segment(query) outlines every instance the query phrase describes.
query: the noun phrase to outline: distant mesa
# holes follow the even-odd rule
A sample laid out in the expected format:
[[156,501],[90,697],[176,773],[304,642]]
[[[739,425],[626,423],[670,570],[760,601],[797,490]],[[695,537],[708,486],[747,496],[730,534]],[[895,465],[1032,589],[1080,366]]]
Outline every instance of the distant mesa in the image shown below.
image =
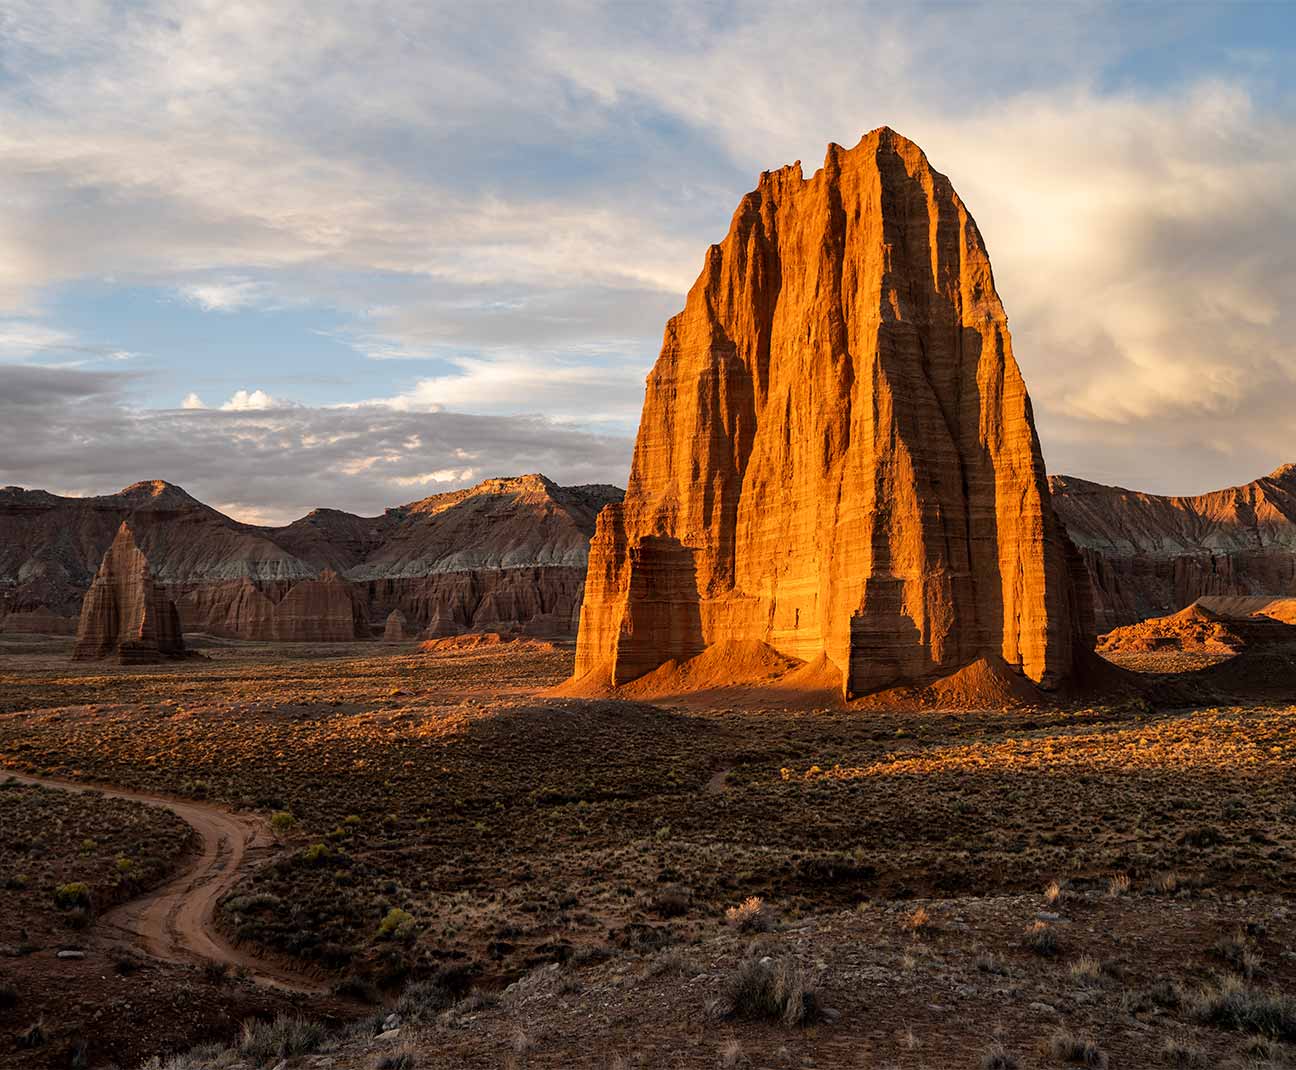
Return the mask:
[[766,173],[739,205],[723,243],[711,247],[682,312],[668,322],[659,360],[651,371],[625,500],[601,512],[591,550],[573,690],[624,686],[671,663],[684,665],[722,642],[750,653],[750,642],[834,676],[836,691],[847,698],[938,681],[978,662],[1046,690],[1066,683],[1093,645],[1083,567],[1054,515],[1029,401],[980,233],[958,195],[914,143],[883,127],[849,150],[830,145],[824,167],[807,181],[797,165]]
[[1095,618],[1100,631],[1172,613],[1200,599],[1219,597],[1267,597],[1296,596],[1296,465],[1288,464],[1251,483],[1194,496],[1160,496],[1104,485],[1069,476],[1056,476],[1050,480],[1055,510],[1083,555],[1093,594]]
[[174,604],[155,580],[147,559],[136,543],[129,526],[123,521],[83,601],[73,657],[77,660],[115,658],[123,664],[155,663],[167,657],[182,657],[185,653],[178,612]]
[[127,521],[159,584],[177,605],[184,631],[259,641],[350,641],[385,636],[392,613],[403,615],[407,634],[432,638],[492,630],[561,637],[575,636],[589,544],[598,511],[623,493],[618,488],[599,485],[563,487],[538,474],[486,480],[472,488],[431,496],[368,518],[324,508],[281,528],[242,524],[197,501],[180,488],[161,480],[142,481],[108,496],[71,498],[13,487],[0,489],[0,629],[58,634],[75,631],[82,600],[122,521]]

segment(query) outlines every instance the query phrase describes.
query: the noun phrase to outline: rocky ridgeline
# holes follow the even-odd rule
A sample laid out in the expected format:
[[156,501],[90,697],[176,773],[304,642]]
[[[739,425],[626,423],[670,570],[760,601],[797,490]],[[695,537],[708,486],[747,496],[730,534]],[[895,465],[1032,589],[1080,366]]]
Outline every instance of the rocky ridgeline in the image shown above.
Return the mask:
[[1091,583],[1096,621],[1100,631],[1181,610],[1202,597],[1296,596],[1296,465],[1284,465],[1269,475],[1247,484],[1195,496],[1159,496],[1103,485],[1064,475],[1050,479],[1054,508],[1083,555]]
[[369,518],[322,508],[285,527],[262,527],[236,522],[164,481],[138,483],[114,495],[77,499],[11,487],[0,490],[0,630],[71,633],[93,576],[122,522],[127,520],[158,584],[175,603],[186,631],[257,640],[340,641],[385,633],[385,622],[399,612],[410,635],[446,636],[468,631],[524,632],[547,635],[574,634],[582,595],[588,542],[598,510],[622,493],[610,486],[560,487],[539,474],[509,479],[491,479],[469,489],[430,497]]
[[1082,567],[1054,514],[1028,399],[981,236],[962,202],[914,143],[883,127],[851,149],[830,145],[824,167],[807,181],[798,164],[765,174],[738,207],[725,241],[712,248],[682,312],[667,323],[664,346],[650,377],[625,501],[602,512],[592,546],[578,645],[577,676],[618,685],[722,642],[760,641],[784,655],[832,666],[847,696],[941,678],[981,658],[1016,671],[1037,684],[1053,687],[1069,678],[1077,650],[1091,645]]

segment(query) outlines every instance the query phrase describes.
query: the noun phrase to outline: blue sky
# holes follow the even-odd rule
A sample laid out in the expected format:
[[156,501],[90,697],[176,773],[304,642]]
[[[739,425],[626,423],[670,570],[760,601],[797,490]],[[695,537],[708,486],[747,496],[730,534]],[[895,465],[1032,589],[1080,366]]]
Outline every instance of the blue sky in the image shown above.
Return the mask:
[[236,516],[278,522],[322,504],[368,512],[493,475],[540,469],[563,482],[624,480],[644,382],[665,324],[759,171],[801,158],[813,170],[830,140],[847,144],[884,123],[917,140],[965,198],[987,240],[1051,470],[1162,492],[1195,492],[1251,479],[1291,459],[1296,392],[1296,200],[1296,4],[694,4],[414,5],[344,2],[9,3],[0,8],[0,481],[78,494],[110,491],[139,478],[166,478]]

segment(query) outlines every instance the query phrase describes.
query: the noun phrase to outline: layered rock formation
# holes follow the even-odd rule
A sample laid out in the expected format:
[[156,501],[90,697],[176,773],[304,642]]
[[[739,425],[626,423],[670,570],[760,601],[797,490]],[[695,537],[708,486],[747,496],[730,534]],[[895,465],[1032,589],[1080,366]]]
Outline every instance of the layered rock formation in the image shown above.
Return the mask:
[[[185,630],[246,639],[331,641],[380,635],[392,611],[404,613],[409,631],[446,635],[485,630],[552,635],[574,635],[582,592],[588,542],[598,510],[622,492],[607,486],[563,488],[538,475],[489,480],[471,489],[433,496],[368,519],[324,508],[282,528],[239,524],[163,481],[139,483],[115,495],[77,499],[11,487],[0,490],[0,627],[74,631],[82,598],[120,523],[126,519],[161,584],[178,605]],[[321,598],[329,599],[327,628],[306,623]],[[323,587],[302,586],[322,579],[326,569],[338,577]]]
[[149,663],[170,656],[182,656],[185,651],[176,606],[155,582],[148,560],[138,546],[128,525],[123,521],[83,601],[73,657],[78,660],[115,657],[124,664]]
[[593,542],[578,644],[577,674],[623,684],[672,659],[690,658],[718,641],[756,640],[803,661],[826,659],[838,670],[847,696],[939,678],[981,658],[1001,659],[1040,685],[1055,686],[1071,673],[1074,652],[1090,642],[1066,536],[1054,517],[1029,403],[981,237],[960,199],[914,144],[885,128],[867,135],[852,151],[831,145],[823,169],[806,181],[798,164],[765,174],[739,206],[723,244],[712,247],[682,312],[670,321],[647,391],[625,502],[603,510]]
[[1151,495],[1062,475],[1050,479],[1055,510],[1082,553],[1091,585],[1097,624],[1100,631],[1177,611],[1205,596],[1296,595],[1296,465],[1286,465],[1267,476],[1244,485],[1195,496],[1181,497]]
[[388,616],[384,625],[383,640],[389,642],[400,642],[407,638],[406,629],[407,622],[403,613],[398,609],[392,611]]

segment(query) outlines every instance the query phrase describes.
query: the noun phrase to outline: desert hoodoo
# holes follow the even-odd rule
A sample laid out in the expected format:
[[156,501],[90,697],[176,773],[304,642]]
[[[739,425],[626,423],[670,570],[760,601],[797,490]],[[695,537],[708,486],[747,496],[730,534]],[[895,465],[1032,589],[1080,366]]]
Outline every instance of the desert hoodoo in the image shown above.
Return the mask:
[[798,164],[765,174],[738,207],[724,242],[711,248],[683,311],[668,322],[662,352],[650,376],[625,501],[603,509],[592,541],[575,675],[620,684],[721,641],[756,640],[809,663],[826,658],[848,696],[939,678],[982,658],[1003,661],[1043,687],[1062,683],[1092,636],[1080,562],[1054,515],[1030,405],[980,234],[959,197],[914,143],[883,127],[849,150],[831,144],[823,169],[806,181]]
[[185,650],[176,606],[156,583],[147,559],[136,543],[129,526],[123,521],[84,599],[77,634],[74,658],[81,661],[115,656],[124,664],[147,663],[168,656],[182,656]]

